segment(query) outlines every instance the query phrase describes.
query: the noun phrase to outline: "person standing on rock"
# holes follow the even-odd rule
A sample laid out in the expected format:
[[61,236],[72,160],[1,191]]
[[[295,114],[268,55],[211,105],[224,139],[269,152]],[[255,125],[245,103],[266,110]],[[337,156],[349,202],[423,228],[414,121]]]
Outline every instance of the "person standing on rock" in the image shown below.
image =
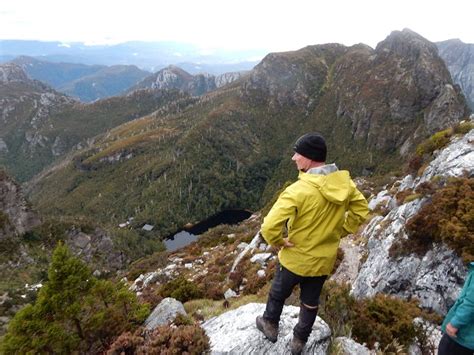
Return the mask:
[[444,333],[438,347],[438,355],[449,355],[453,354],[460,355],[474,355],[474,262],[469,263],[469,273],[459,296],[455,303],[448,312],[442,325],[442,329]]
[[[319,298],[324,282],[333,269],[341,236],[356,232],[369,213],[367,201],[351,179],[349,172],[337,168],[335,164],[325,165],[327,149],[324,138],[318,133],[307,133],[295,142],[293,159],[300,173],[297,181],[288,187],[282,192],[261,225],[261,234],[269,245],[281,248],[278,255],[279,261],[263,316],[258,316],[256,320],[257,328],[272,342],[277,342],[279,322],[285,300],[290,296],[294,287],[299,284],[301,292],[300,297],[301,304],[298,322],[294,329],[291,344],[291,354],[301,354],[310,334],[317,315]],[[283,230],[286,226],[288,237],[284,239]]]

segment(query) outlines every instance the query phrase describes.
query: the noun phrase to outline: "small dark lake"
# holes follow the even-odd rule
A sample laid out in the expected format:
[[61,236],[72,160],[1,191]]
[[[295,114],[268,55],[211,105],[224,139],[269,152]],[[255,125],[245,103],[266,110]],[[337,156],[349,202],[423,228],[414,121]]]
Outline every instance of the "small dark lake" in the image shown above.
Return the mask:
[[174,251],[189,244],[197,239],[197,236],[205,232],[209,229],[222,224],[232,225],[240,222],[248,218],[252,215],[252,212],[245,210],[224,210],[188,228],[182,228],[169,237],[165,238],[164,243],[168,251]]

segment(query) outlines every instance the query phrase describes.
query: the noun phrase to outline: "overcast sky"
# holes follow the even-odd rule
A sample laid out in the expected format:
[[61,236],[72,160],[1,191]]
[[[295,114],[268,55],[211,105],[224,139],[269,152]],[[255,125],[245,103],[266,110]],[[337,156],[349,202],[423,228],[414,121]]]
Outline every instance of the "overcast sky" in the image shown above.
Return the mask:
[[431,41],[439,41],[457,37],[466,43],[474,43],[473,11],[474,0],[398,0],[394,1],[374,0],[218,0],[71,0],[3,0],[0,9],[0,39],[29,39],[70,42],[77,41],[92,44],[117,43],[132,40],[153,41],[170,40],[197,44],[203,48],[252,49],[256,48],[274,51],[294,50],[307,45],[335,42],[350,45],[361,42],[374,47],[394,30],[409,28]]

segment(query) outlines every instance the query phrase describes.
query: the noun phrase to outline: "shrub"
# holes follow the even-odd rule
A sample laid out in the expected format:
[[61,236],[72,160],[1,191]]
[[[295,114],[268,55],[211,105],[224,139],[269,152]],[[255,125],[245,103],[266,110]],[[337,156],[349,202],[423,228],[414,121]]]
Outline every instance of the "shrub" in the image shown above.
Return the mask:
[[180,354],[202,354],[209,350],[209,339],[202,328],[198,325],[184,325],[176,328],[168,326],[162,326],[158,327],[150,334],[149,339],[145,344],[138,349],[138,354],[149,354],[158,353],[163,355]]
[[140,329],[134,333],[128,332],[121,334],[110,347],[107,353],[108,355],[131,354],[160,354],[164,355],[179,354],[202,354],[207,352],[210,348],[209,339],[202,328],[198,324],[194,324],[189,318],[177,317],[173,323],[168,325],[159,326],[149,333],[145,333]]
[[346,336],[350,334],[350,329],[352,326],[352,320],[354,317],[354,307],[356,303],[355,298],[350,295],[350,284],[341,285],[333,281],[329,280],[325,282],[320,298],[319,314],[329,325],[335,337],[340,336]]
[[395,338],[401,344],[407,346],[417,337],[419,330],[413,322],[413,319],[421,315],[421,311],[418,307],[416,301],[404,301],[400,299],[385,295],[379,294],[374,297],[360,301],[355,309],[355,316],[353,320],[353,336],[360,342],[365,342],[372,348],[377,341],[383,348],[392,343]]
[[34,304],[27,306],[17,313],[10,323],[8,330],[1,344],[0,353],[56,353],[97,352],[114,337],[125,331],[129,331],[137,324],[143,322],[150,310],[145,306],[139,305],[134,294],[123,284],[115,285],[108,281],[96,279],[82,261],[71,255],[67,248],[61,244],[54,251],[50,267],[48,271],[48,279],[38,293],[38,297]]
[[450,139],[453,134],[454,130],[453,128],[450,128],[437,132],[430,137],[419,145],[416,149],[417,154],[420,156],[433,153],[436,150],[440,149],[444,147],[449,143]]
[[431,201],[425,204],[415,216],[408,220],[406,227],[408,234],[408,239],[393,244],[390,250],[390,256],[394,257],[414,252],[420,255],[424,254],[429,248],[432,242],[444,242],[453,249],[462,257],[465,262],[474,261],[474,178],[451,178],[444,187],[434,192]]
[[167,283],[160,288],[159,293],[162,297],[171,297],[176,299],[184,303],[185,302],[193,299],[202,298],[203,292],[199,289],[197,285],[181,276]]

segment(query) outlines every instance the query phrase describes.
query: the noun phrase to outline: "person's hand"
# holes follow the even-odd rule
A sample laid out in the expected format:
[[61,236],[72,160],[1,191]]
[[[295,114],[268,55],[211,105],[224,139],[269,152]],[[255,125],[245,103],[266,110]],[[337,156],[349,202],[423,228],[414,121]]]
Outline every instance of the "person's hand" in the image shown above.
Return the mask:
[[294,246],[294,244],[290,242],[288,238],[283,238],[284,244],[283,243],[283,248],[290,248]]
[[288,238],[283,238],[283,244],[281,244],[277,246],[273,246],[273,248],[274,252],[278,253],[282,248],[290,248],[294,246],[294,244],[290,242]]
[[451,337],[455,338],[458,330],[459,329],[455,327],[450,323],[449,322],[446,326],[446,333]]

